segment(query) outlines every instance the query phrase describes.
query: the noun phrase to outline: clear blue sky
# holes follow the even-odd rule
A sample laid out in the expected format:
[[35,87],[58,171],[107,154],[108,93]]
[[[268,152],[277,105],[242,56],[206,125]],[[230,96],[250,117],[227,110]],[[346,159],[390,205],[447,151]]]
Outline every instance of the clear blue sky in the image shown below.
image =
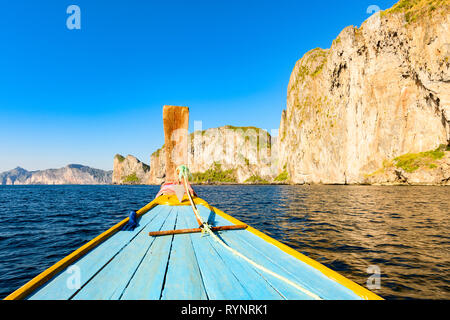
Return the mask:
[[[133,154],[148,164],[151,153],[163,144],[162,105],[167,104],[190,106],[190,129],[194,120],[203,120],[203,129],[230,124],[237,126],[256,126],[269,130],[278,128],[282,111],[285,107],[288,81],[295,63],[305,52],[317,47],[328,48],[343,28],[349,25],[359,25],[370,16],[366,11],[370,5],[378,5],[382,10],[392,6],[396,0],[312,1],[244,1],[148,1],[138,0],[116,1],[110,0],[2,1],[0,15],[0,172],[20,166],[30,170],[62,167],[70,163],[79,163],[102,169],[111,169],[115,153]],[[75,4],[81,8],[81,30],[70,30],[66,28],[67,6]]]

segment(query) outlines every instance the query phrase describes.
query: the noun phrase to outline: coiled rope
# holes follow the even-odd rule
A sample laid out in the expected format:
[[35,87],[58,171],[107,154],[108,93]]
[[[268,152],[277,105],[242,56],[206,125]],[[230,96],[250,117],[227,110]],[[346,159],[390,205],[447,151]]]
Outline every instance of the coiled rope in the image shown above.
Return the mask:
[[319,296],[313,293],[294,282],[274,272],[255,262],[238,251],[232,248],[220,239],[211,229],[208,223],[204,222],[198,211],[198,210],[192,198],[188,188],[187,179],[190,175],[189,170],[186,165],[182,165],[177,168],[179,180],[183,181],[185,189],[189,199],[192,208],[197,220],[199,223],[203,233],[208,233],[214,240],[220,244],[226,249],[235,255],[239,257],[253,266],[258,269],[290,285],[291,286],[316,300],[322,300]]

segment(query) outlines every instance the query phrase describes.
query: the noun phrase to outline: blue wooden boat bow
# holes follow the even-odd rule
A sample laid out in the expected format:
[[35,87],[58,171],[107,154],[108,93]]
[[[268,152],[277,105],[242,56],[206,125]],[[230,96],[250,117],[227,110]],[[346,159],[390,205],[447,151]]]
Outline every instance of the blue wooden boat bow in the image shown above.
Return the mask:
[[[203,233],[170,234],[156,237],[149,236],[149,232],[198,228],[198,223],[186,194],[181,203],[175,195],[162,195],[135,213],[139,221],[134,230],[121,230],[130,220],[125,219],[98,236],[45,271],[8,296],[6,300],[23,299],[39,300],[72,299],[129,299],[222,300],[331,299],[336,300],[359,299],[381,299],[379,296],[306,256],[249,226],[244,229],[213,232],[227,246],[255,263],[250,263],[229,250],[210,235]],[[201,198],[195,197],[193,201],[202,220],[212,227],[243,225],[244,223],[211,206]],[[304,289],[299,291],[292,283]]]

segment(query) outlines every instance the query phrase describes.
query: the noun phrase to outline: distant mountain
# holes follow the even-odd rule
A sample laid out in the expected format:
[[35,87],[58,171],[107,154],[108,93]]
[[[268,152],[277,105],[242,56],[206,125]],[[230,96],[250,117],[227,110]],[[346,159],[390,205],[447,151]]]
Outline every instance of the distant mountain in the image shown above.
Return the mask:
[[0,185],[52,185],[75,184],[112,184],[112,171],[107,171],[91,168],[90,167],[77,164],[71,164],[63,168],[32,171],[28,171],[22,168],[18,167],[12,170],[0,173]]

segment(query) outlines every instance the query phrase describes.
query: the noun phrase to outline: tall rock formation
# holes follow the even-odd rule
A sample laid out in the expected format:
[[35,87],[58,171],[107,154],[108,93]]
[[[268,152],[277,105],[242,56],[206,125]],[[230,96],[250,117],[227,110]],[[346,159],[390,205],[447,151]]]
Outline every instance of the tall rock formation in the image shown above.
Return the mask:
[[149,180],[150,167],[146,164],[142,162],[132,155],[128,155],[126,158],[121,155],[117,154],[114,158],[112,181],[113,184],[147,184]]
[[[288,87],[287,109],[282,113],[279,134],[279,157],[278,172],[286,172],[293,183],[334,183],[338,184],[395,182],[398,175],[393,169],[390,176],[373,180],[378,170],[390,162],[397,171],[410,174],[395,160],[404,155],[423,155],[439,148],[444,154],[437,159],[446,159],[447,147],[450,140],[450,63],[449,0],[402,0],[391,9],[375,14],[358,28],[351,26],[344,29],[328,50],[316,49],[307,53],[297,63],[292,73]],[[441,162],[427,166],[429,170],[442,170]],[[440,179],[442,183],[448,183],[447,173],[443,172]]]
[[[241,127],[226,126],[218,128],[210,129],[203,131],[197,131],[191,134],[188,144],[188,165],[193,177],[193,183],[263,183],[272,181],[276,170],[272,160],[274,148],[272,148],[273,141],[269,133],[261,129],[253,127]],[[159,184],[164,181],[165,165],[164,146],[151,155],[150,184]]]

